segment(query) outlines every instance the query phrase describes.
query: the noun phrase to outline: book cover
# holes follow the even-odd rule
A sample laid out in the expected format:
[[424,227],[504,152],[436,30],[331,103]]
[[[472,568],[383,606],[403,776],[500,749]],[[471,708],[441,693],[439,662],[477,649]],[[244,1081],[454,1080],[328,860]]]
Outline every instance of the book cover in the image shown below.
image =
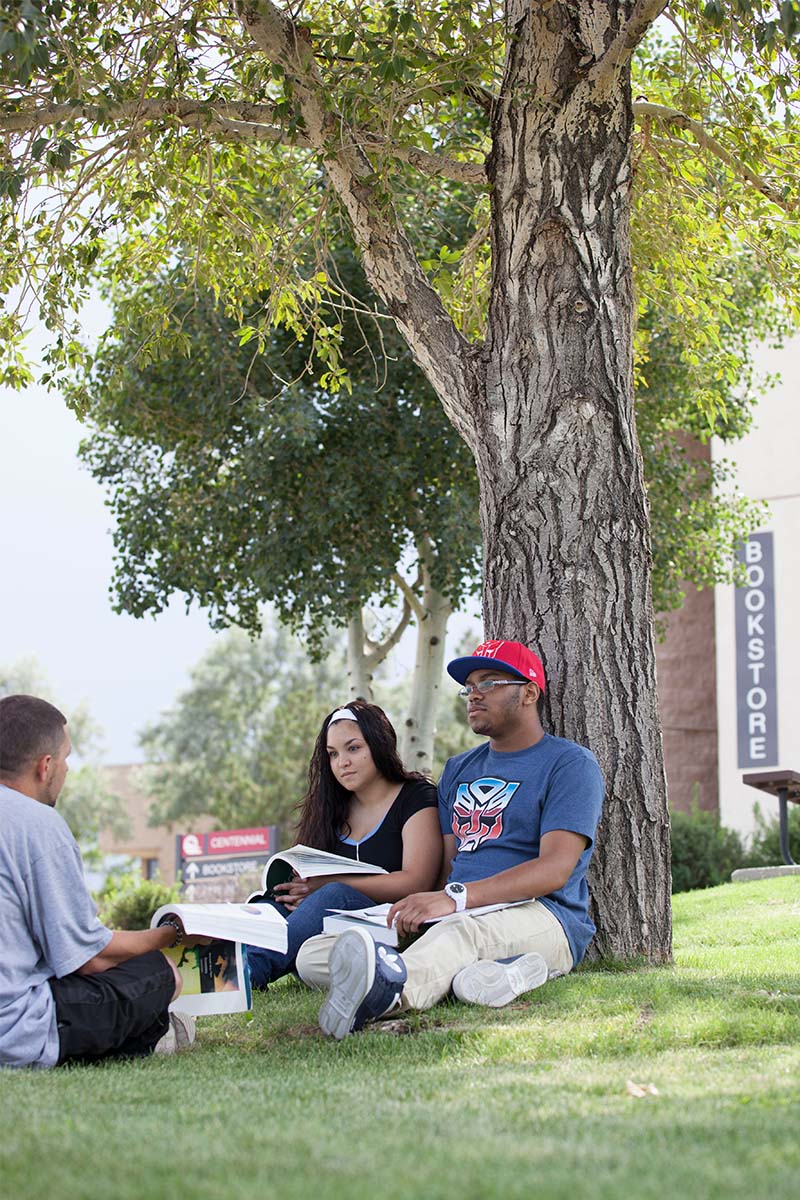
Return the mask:
[[196,1017],[249,1010],[252,1003],[249,973],[246,960],[246,953],[240,943],[214,939],[210,944],[193,947],[177,946],[164,951],[177,967],[183,982],[181,994],[170,1006],[171,1010],[186,1012]]

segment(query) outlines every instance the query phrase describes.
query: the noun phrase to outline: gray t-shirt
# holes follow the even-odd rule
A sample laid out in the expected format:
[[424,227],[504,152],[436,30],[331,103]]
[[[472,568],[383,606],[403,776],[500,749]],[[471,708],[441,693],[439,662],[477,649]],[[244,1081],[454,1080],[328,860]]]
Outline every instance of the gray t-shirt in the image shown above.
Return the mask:
[[85,883],[79,849],[63,818],[54,809],[0,783],[0,1066],[55,1066],[59,1050],[54,1000],[47,980],[72,973],[105,948],[113,935],[99,920]]

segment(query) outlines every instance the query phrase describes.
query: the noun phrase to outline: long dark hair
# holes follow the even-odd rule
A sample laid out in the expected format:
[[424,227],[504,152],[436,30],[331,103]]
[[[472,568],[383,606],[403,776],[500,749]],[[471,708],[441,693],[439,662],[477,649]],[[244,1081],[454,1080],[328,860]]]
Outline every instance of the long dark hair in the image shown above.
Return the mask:
[[[327,734],[333,711],[325,718],[316,741],[308,772],[308,789],[299,806],[300,815],[296,834],[298,843],[334,853],[338,849],[340,836],[349,832],[348,816],[353,794],[337,781],[331,769],[327,746]],[[388,782],[397,783],[426,779],[420,773],[406,771],[398,754],[396,733],[385,713],[380,707],[362,700],[347,702],[346,708],[353,713],[360,731],[371,752],[376,769]]]

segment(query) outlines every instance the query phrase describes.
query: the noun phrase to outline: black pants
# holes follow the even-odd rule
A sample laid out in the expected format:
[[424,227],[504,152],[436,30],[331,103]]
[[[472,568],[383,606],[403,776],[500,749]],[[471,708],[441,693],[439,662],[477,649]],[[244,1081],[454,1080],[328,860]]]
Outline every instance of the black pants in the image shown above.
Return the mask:
[[90,1061],[113,1055],[136,1057],[150,1054],[168,1028],[168,1007],[175,990],[175,979],[170,963],[161,952],[155,951],[131,959],[106,971],[87,975],[73,974],[48,981],[55,1000],[59,1043],[59,1064],[69,1061]]

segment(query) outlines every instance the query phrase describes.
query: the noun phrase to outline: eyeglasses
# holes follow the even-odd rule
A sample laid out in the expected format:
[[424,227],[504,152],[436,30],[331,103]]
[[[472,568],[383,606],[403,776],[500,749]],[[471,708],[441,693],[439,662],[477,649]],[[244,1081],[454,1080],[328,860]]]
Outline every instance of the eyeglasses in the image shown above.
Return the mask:
[[467,684],[458,690],[458,696],[468,699],[474,694],[485,695],[491,692],[494,688],[502,686],[526,686],[527,681],[523,680],[487,680],[474,684]]

